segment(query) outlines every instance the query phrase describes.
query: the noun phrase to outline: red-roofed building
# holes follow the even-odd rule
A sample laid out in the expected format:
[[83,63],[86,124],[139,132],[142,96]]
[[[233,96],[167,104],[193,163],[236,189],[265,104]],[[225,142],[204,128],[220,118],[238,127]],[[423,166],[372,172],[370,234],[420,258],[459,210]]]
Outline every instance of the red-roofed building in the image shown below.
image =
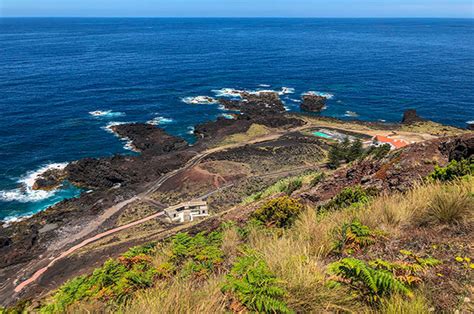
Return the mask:
[[405,140],[399,139],[394,139],[384,136],[380,135],[376,135],[374,141],[380,144],[381,145],[385,144],[389,144],[393,149],[396,149],[404,147],[408,145],[409,143],[408,144]]

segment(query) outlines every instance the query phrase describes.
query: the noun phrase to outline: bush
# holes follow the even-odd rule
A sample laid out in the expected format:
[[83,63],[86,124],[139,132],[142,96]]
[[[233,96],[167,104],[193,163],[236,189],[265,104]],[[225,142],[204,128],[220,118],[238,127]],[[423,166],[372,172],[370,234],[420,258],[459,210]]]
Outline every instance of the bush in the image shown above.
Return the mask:
[[370,155],[374,156],[375,159],[379,160],[387,156],[389,153],[391,149],[391,146],[388,144],[382,144],[384,145],[376,146],[371,146],[366,153],[366,155]]
[[434,180],[445,181],[451,181],[459,177],[461,177],[474,174],[474,159],[472,157],[468,159],[464,159],[460,161],[452,160],[446,167],[442,167],[436,166],[434,171],[430,174],[429,178]]
[[301,178],[297,178],[289,182],[285,190],[285,193],[289,195],[290,195],[295,191],[301,188],[302,186],[302,180]]
[[275,275],[271,273],[265,261],[254,252],[246,252],[244,256],[240,257],[236,262],[227,276],[226,284],[223,287],[223,291],[232,293],[248,310],[263,313],[292,313],[284,301],[285,291],[281,286],[281,282],[277,279]]
[[297,217],[303,209],[303,205],[297,200],[284,195],[283,197],[276,198],[269,201],[259,208],[253,213],[252,218],[253,218],[269,226],[273,226],[281,228],[287,227],[291,226]]
[[356,186],[354,187],[349,187],[344,189],[326,204],[320,207],[321,210],[336,210],[347,207],[357,204],[365,203],[369,201],[371,197],[376,195],[377,191],[373,189],[364,189],[360,186]]
[[357,139],[352,142],[350,142],[348,138],[345,138],[343,142],[334,144],[330,149],[328,158],[329,158],[328,164],[329,168],[334,169],[338,168],[340,164],[344,161],[349,162],[354,161],[362,157],[364,153],[363,145],[360,139]]
[[378,233],[373,231],[368,227],[361,224],[359,221],[355,220],[350,223],[343,224],[341,228],[334,230],[333,233],[335,237],[334,246],[333,250],[337,253],[351,254],[358,251],[367,246],[374,243]]
[[311,179],[310,183],[310,187],[314,187],[321,182],[325,178],[325,174],[323,173],[318,173]]

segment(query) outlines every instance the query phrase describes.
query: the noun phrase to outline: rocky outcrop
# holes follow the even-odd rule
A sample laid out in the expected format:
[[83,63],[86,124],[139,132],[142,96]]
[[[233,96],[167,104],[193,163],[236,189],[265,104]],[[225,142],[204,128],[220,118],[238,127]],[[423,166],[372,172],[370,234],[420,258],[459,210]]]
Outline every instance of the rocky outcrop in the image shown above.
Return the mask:
[[458,161],[462,159],[466,159],[474,155],[474,135],[464,135],[466,136],[456,137],[452,138],[445,141],[440,144],[440,150],[448,157],[450,161],[452,160],[456,160]]
[[101,190],[119,187],[131,187],[156,180],[162,175],[183,166],[187,161],[195,155],[195,152],[185,151],[181,151],[160,155],[121,156],[119,155],[108,158],[86,158],[69,164],[66,168],[68,180],[79,187],[97,190]]
[[284,105],[279,96],[278,93],[272,92],[261,92],[257,94],[243,92],[241,94],[242,100],[240,104],[240,111],[245,115],[253,116],[262,115],[280,114],[286,112]]
[[34,190],[47,190],[45,191],[53,190],[59,187],[65,179],[66,178],[66,174],[64,170],[62,169],[50,169],[39,175],[39,176],[36,180],[32,188]]
[[218,140],[233,134],[246,132],[252,124],[260,124],[271,128],[294,127],[305,125],[303,120],[297,118],[288,116],[284,114],[286,111],[283,103],[277,93],[273,92],[266,92],[254,93],[240,92],[241,100],[222,98],[218,100],[220,104],[229,110],[239,111],[241,113],[235,117],[237,118],[232,120],[223,118],[219,118],[215,121],[207,122],[196,126],[194,133],[199,139]]
[[179,150],[187,147],[187,143],[184,139],[167,134],[165,131],[153,125],[147,124],[134,123],[132,124],[123,124],[110,127],[118,136],[125,138],[130,139],[133,147],[143,153],[161,154]]
[[365,188],[373,188],[379,191],[405,191],[412,187],[413,184],[430,174],[434,169],[435,165],[445,166],[451,159],[459,158],[460,156],[467,157],[473,153],[474,145],[474,134],[465,135],[449,138],[439,139],[413,144],[395,152],[381,160],[375,160],[372,158],[367,158],[354,164],[347,168],[343,168],[337,171],[331,176],[310,190],[302,194],[302,198],[314,203],[324,202],[337,194],[343,189],[351,186],[360,185]]
[[318,95],[303,95],[301,105],[300,103],[300,108],[302,111],[313,112],[320,112],[325,108],[326,104],[326,98]]
[[227,110],[237,111],[240,110],[240,100],[228,99],[224,98],[220,98],[219,97],[218,102],[221,106]]
[[403,117],[401,123],[404,124],[414,124],[414,123],[426,121],[426,120],[417,115],[417,111],[414,109],[409,109],[404,112]]

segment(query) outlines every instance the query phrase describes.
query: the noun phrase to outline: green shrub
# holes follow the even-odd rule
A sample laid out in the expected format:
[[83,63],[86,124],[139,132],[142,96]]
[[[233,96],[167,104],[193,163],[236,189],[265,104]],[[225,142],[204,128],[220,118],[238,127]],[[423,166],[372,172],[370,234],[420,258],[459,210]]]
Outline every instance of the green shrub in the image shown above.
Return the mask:
[[367,150],[366,155],[368,156],[372,155],[375,159],[379,160],[387,156],[389,153],[391,149],[391,146],[388,144],[382,144],[384,145],[376,146],[369,146],[371,147]]
[[356,290],[361,297],[362,298],[370,303],[374,303],[379,301],[384,297],[391,295],[393,293],[398,293],[407,296],[412,296],[411,290],[402,282],[396,278],[393,274],[388,271],[379,269],[372,268],[363,261],[353,258],[345,258],[340,261],[330,264],[328,268],[330,274],[338,276],[341,283],[347,285],[352,289]]
[[472,158],[467,159],[463,159],[460,161],[452,160],[447,166],[443,167],[436,166],[434,171],[430,174],[429,178],[434,180],[445,181],[451,181],[459,177],[462,177],[468,175],[474,175],[474,158],[470,157]]
[[303,209],[303,205],[297,200],[286,196],[273,199],[267,202],[253,213],[252,218],[253,218],[269,226],[273,226],[281,228],[288,227],[292,225],[292,224]]
[[363,145],[360,139],[357,139],[351,142],[346,138],[340,143],[335,143],[331,148],[329,152],[328,159],[329,159],[328,164],[329,168],[334,169],[338,168],[342,162],[351,162],[356,160],[364,156],[365,152],[363,148]]
[[333,250],[337,253],[351,254],[360,250],[374,243],[377,236],[380,233],[370,230],[370,228],[362,224],[359,221],[355,220],[351,222],[342,224],[342,227],[335,230],[333,232],[335,238]]
[[246,252],[244,256],[240,257],[236,262],[227,276],[225,285],[223,287],[223,292],[232,293],[248,310],[263,313],[292,313],[284,301],[285,291],[282,287],[280,282],[275,275],[271,273],[265,261],[254,252]]
[[335,210],[351,206],[356,204],[360,204],[368,202],[372,196],[375,196],[377,191],[373,189],[364,189],[360,186],[353,187],[349,187],[344,189],[326,204],[320,207],[320,209],[325,210]]
[[286,194],[290,195],[295,191],[301,188],[302,186],[302,180],[301,178],[297,178],[295,179],[290,181],[286,187],[285,192]]
[[318,173],[311,179],[310,183],[310,187],[314,187],[321,182],[325,178],[325,174],[321,172],[322,173]]

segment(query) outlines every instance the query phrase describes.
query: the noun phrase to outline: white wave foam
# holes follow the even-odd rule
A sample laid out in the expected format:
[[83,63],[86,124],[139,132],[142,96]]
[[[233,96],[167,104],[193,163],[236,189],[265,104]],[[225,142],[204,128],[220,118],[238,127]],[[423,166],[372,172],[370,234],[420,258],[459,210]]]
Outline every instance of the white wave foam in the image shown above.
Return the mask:
[[122,112],[114,112],[111,110],[106,110],[104,111],[100,110],[96,110],[98,111],[93,111],[89,112],[89,114],[95,117],[108,117],[108,118],[124,116],[126,114]]
[[350,111],[346,111],[344,115],[344,116],[349,117],[359,117],[359,116],[356,112]]
[[32,217],[32,215],[25,215],[23,216],[18,216],[20,217],[12,216],[8,216],[4,218],[3,217],[2,223],[3,221],[3,227],[5,228],[9,226],[13,223],[22,221],[28,218]]
[[221,115],[221,116],[227,119],[235,119],[233,115],[231,114],[224,113],[222,114]]
[[169,124],[174,122],[176,121],[170,118],[167,118],[160,116],[157,117],[147,122],[148,124],[157,125]]
[[24,176],[19,179],[18,182],[21,187],[15,189],[4,191],[0,191],[0,200],[7,201],[15,201],[23,203],[34,202],[40,201],[48,198],[55,194],[55,190],[50,191],[38,190],[33,190],[33,186],[36,181],[40,176],[42,174],[48,170],[54,169],[61,170],[65,168],[68,163],[52,163],[39,168],[39,169],[28,173]]
[[187,134],[193,135],[195,130],[195,127],[193,126],[188,126],[187,129],[187,131],[188,129]]
[[474,120],[469,120],[471,121],[466,121],[466,123],[470,125],[474,124]]
[[123,137],[119,136],[116,132],[113,131],[112,127],[115,126],[120,125],[134,123],[132,122],[119,122],[115,121],[109,123],[104,127],[101,128],[105,130],[105,131],[114,135],[122,141],[125,142],[124,147],[124,149],[136,152],[139,152],[133,145],[131,140],[127,137]]
[[268,84],[267,84],[259,84],[259,87],[262,87],[267,88],[272,86]]
[[297,99],[295,99],[289,98],[290,101],[297,103],[301,103],[301,100]]
[[[256,95],[258,95],[262,93],[276,93],[281,96],[284,95],[288,94],[292,94],[296,91],[295,90],[294,88],[286,87],[282,87],[282,89],[280,90],[267,89],[251,90],[241,90],[230,88],[224,88],[217,90],[212,90],[212,92],[214,92],[216,96],[221,97],[240,98],[242,93],[246,93]],[[259,86],[263,87],[262,85]]]
[[293,88],[286,87],[282,87],[282,89],[279,93],[280,95],[280,93],[284,95],[287,94],[291,94],[295,93],[295,89]]
[[188,104],[198,104],[196,105],[202,104],[206,105],[207,104],[213,104],[217,103],[217,100],[215,98],[207,96],[197,96],[195,97],[188,97],[182,98],[182,101]]
[[212,90],[213,94],[214,92],[216,96],[221,97],[241,98],[241,93],[245,92],[244,90],[240,90],[229,88],[221,88],[223,89],[216,90]]
[[112,121],[114,122],[109,122],[106,126],[102,127],[102,129],[108,132],[117,136],[118,136],[112,129],[113,125],[114,126],[125,124],[129,124],[134,122],[122,122]]
[[327,99],[333,99],[334,97],[334,95],[330,93],[325,92],[313,91],[309,91],[302,94],[305,95],[319,96],[323,97]]

